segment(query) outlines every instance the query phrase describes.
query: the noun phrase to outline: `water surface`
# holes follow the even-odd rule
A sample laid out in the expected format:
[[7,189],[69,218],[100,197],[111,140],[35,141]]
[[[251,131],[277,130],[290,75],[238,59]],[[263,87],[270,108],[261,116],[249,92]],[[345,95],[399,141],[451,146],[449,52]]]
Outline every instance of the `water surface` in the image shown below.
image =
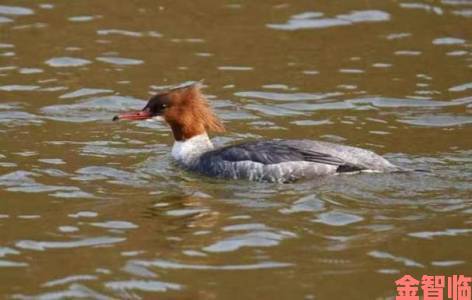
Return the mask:
[[[123,1],[113,5],[108,1],[24,1],[5,1],[0,8],[0,298],[19,299],[392,299],[395,294],[394,281],[403,275],[471,274],[472,220],[472,114],[472,3],[468,1],[352,1],[335,4],[331,1],[301,2],[137,1]],[[112,123],[113,114],[142,107],[153,91],[172,84],[204,78],[204,92],[229,131],[214,138],[217,145],[264,138],[305,138],[332,141],[371,149],[404,167],[432,170],[428,173],[341,176],[285,185],[222,181],[184,172],[174,165],[169,153],[172,142],[171,131],[161,123]]]

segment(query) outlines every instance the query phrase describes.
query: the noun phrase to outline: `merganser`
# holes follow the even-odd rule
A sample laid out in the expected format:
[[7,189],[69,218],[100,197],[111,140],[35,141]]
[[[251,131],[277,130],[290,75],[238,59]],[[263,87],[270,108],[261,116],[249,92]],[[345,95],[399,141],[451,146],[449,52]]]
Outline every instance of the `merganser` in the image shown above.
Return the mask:
[[306,179],[343,173],[374,172],[395,172],[404,170],[369,150],[322,141],[302,140],[268,140],[247,142],[215,149],[206,132],[225,132],[224,126],[211,109],[207,101],[200,91],[200,82],[178,86],[158,93],[151,98],[142,110],[118,115],[112,120],[140,120],[155,119],[164,120],[171,128],[175,141],[172,148],[172,157],[185,169],[213,177],[228,179],[248,179],[253,181],[286,183],[301,179]]

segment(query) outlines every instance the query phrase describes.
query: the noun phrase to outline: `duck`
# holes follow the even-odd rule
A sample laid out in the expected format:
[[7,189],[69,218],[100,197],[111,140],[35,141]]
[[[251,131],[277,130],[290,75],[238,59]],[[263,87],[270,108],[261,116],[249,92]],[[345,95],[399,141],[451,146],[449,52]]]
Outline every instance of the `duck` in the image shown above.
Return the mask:
[[390,162],[381,156],[369,150],[325,141],[302,139],[304,140],[279,139],[250,141],[216,148],[209,137],[209,133],[221,133],[226,131],[222,122],[213,111],[208,101],[201,91],[201,82],[190,83],[171,87],[160,91],[150,98],[145,106],[140,110],[122,113],[113,117],[113,121],[125,120],[130,121],[159,120],[169,125],[174,139],[171,154],[177,164],[188,171],[211,177],[223,179],[246,180],[261,182],[287,183],[305,179],[311,179],[335,175],[368,172],[382,173],[387,172],[401,172],[407,170]]

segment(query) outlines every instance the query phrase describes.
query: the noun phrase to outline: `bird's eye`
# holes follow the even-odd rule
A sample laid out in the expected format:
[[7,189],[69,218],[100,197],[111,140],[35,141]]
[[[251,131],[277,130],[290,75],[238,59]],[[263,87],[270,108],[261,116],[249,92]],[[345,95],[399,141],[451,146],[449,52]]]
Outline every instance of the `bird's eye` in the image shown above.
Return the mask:
[[166,104],[162,104],[161,106],[162,108],[166,108],[168,106]]

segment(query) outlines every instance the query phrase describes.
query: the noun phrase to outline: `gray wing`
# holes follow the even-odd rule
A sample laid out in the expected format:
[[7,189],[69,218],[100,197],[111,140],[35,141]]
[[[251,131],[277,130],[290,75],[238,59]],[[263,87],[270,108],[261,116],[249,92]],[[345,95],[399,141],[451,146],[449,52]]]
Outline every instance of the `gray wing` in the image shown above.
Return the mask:
[[397,167],[378,155],[368,150],[326,142],[305,140],[275,140],[271,141],[259,141],[230,146],[207,152],[202,155],[193,169],[206,175],[225,178],[247,178],[257,181],[268,181],[289,182],[301,178],[310,178],[337,173],[360,171],[366,170],[381,171],[395,170]]
[[318,151],[316,147],[308,145],[303,141],[274,140],[272,141],[260,141],[252,142],[229,146],[212,151],[206,155],[216,156],[225,161],[232,162],[248,161],[260,163],[267,165],[288,162],[310,162],[338,166],[348,165],[353,166],[340,158],[325,152]]
[[342,160],[346,163],[338,169],[338,172],[347,171],[347,172],[354,171],[348,166],[354,166],[360,170],[368,170],[385,172],[386,171],[394,171],[401,170],[401,168],[391,163],[386,159],[370,150],[322,141],[304,140],[282,140],[281,143],[293,146],[302,149],[311,149],[337,158]]

